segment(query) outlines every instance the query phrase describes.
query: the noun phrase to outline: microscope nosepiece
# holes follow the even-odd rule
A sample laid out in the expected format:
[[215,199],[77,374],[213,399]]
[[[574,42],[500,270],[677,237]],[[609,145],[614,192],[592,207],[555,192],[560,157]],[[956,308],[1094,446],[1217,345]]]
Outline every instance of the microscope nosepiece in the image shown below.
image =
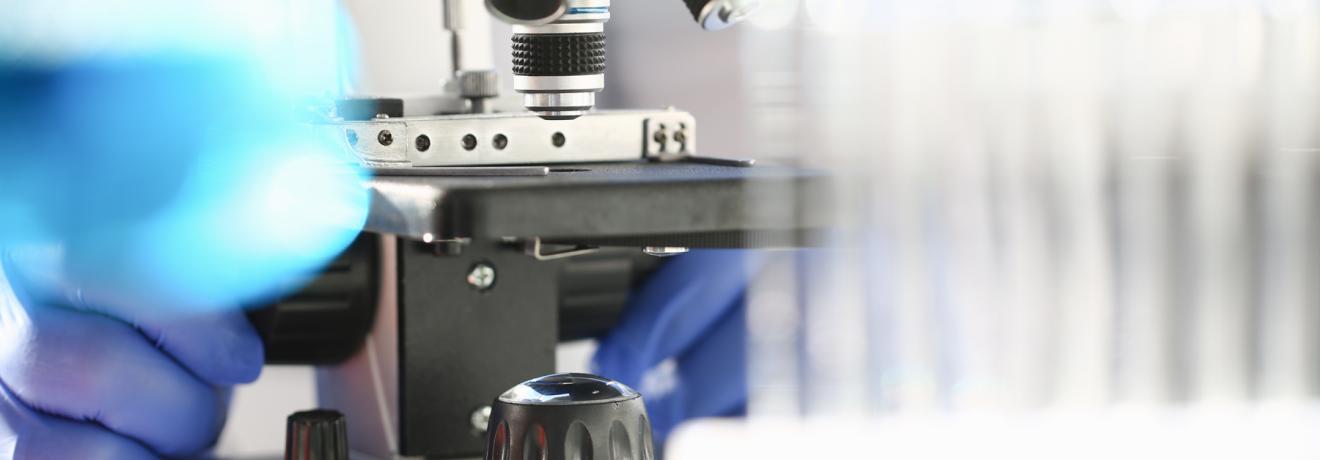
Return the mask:
[[560,120],[577,118],[595,106],[595,93],[603,89],[606,63],[606,43],[603,24],[609,19],[609,0],[580,0],[569,1],[565,13],[552,22],[542,25],[515,25],[512,38],[514,85],[516,90],[523,94],[526,108],[546,119]]

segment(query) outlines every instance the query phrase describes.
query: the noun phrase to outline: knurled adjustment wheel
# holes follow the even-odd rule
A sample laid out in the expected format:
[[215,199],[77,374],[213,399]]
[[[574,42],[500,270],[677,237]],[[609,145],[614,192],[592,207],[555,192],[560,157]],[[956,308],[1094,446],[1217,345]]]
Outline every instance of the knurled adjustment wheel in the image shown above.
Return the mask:
[[540,76],[560,76],[602,74],[606,69],[606,41],[604,33],[583,33],[581,34],[516,34],[512,37],[513,55],[513,72],[517,75]]
[[571,460],[582,459],[605,460],[655,460],[651,428],[640,394],[619,382],[589,374],[569,373],[549,375],[523,382],[498,397],[493,404],[487,432],[486,460]]

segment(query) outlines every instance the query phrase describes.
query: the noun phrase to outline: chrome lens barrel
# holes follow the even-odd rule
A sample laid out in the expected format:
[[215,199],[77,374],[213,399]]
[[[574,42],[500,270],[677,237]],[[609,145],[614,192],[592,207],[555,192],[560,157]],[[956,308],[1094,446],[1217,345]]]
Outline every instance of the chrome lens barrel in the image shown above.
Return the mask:
[[515,90],[524,94],[524,105],[531,111],[546,119],[575,119],[595,106],[595,93],[603,89],[606,63],[606,47],[604,24],[609,18],[609,0],[570,0],[564,14],[552,22],[541,25],[515,25],[513,29],[513,68]]

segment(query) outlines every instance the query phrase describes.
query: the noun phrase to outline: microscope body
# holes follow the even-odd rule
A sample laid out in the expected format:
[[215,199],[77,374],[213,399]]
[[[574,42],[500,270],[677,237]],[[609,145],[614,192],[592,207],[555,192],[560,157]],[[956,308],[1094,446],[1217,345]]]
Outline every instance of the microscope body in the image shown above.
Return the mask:
[[[345,1],[363,36],[357,94],[338,103],[317,129],[330,129],[374,176],[367,184],[373,198],[364,234],[304,290],[251,315],[266,343],[268,363],[316,364],[319,406],[345,413],[350,449],[369,458],[479,458],[483,454],[493,398],[513,385],[555,371],[555,347],[560,341],[598,336],[609,330],[622,312],[629,293],[670,256],[695,248],[789,248],[813,245],[830,220],[826,196],[828,185],[823,174],[787,166],[756,165],[750,160],[697,156],[695,117],[677,109],[594,111],[595,93],[603,88],[605,65],[604,22],[609,19],[609,0],[457,0],[423,5],[444,16],[430,36],[449,43],[447,56],[435,55],[442,78],[428,95],[424,83],[394,91],[386,83],[411,76],[375,54],[398,56],[400,45],[391,34],[417,31],[392,26],[406,12],[381,13],[374,2]],[[492,16],[512,24],[513,86],[521,98],[503,94],[490,57]],[[747,3],[733,0],[684,1],[704,28],[718,29],[745,15]]]

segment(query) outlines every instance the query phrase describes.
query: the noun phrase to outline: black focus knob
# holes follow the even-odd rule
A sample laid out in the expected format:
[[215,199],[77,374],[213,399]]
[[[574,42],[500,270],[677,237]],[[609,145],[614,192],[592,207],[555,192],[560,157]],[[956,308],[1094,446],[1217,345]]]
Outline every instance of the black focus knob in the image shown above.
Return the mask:
[[249,311],[248,316],[263,341],[266,362],[270,364],[338,364],[349,358],[360,349],[373,325],[377,310],[381,263],[380,236],[364,232],[339,256],[297,292],[262,308]]
[[549,375],[521,383],[498,397],[493,404],[487,432],[486,460],[576,460],[581,459],[604,460],[655,460],[651,429],[640,394],[619,382],[590,374],[570,373]]
[[349,455],[345,417],[342,413],[331,410],[313,410],[294,413],[287,418],[285,460],[349,460]]

